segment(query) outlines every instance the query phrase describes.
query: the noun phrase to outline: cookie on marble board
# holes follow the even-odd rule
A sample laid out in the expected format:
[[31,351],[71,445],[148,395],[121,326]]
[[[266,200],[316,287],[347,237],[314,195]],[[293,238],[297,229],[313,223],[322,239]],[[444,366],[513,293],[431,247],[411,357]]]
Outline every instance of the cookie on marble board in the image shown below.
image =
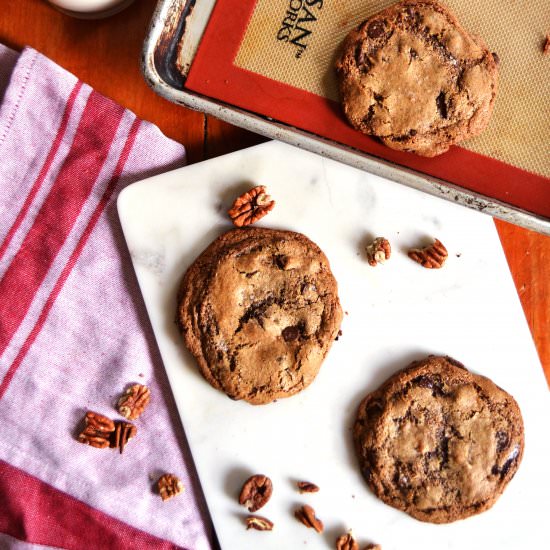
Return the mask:
[[336,64],[343,110],[349,122],[355,129],[378,138],[389,147],[430,157],[446,152],[451,145],[481,133],[487,125],[492,113],[498,87],[497,56],[491,53],[482,39],[468,33],[446,7],[433,0],[405,0],[372,16],[348,34]]
[[339,302],[337,284],[325,255],[317,245],[300,233],[270,229],[250,228],[231,230],[217,238],[192,264],[183,277],[178,298],[177,323],[187,347],[196,359],[201,373],[212,386],[226,393],[230,398],[256,404],[264,404],[298,393],[313,381],[338,333],[342,318],[342,310]]
[[413,363],[387,380],[379,389],[366,396],[360,404],[353,431],[354,442],[362,473],[372,491],[384,502],[422,521],[437,523],[449,523],[485,511],[494,504],[516,472],[523,456],[524,432],[521,412],[514,398],[485,377],[471,373],[460,363],[449,357],[431,356]]

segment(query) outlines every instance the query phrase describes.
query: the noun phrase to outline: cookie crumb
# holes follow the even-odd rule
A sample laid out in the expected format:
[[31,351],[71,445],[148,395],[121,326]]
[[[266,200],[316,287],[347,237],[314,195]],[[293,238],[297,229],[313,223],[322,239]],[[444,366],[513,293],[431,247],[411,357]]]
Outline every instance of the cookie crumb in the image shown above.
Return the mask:
[[544,55],[548,55],[550,52],[550,34],[547,34],[545,38],[545,39],[542,50]]

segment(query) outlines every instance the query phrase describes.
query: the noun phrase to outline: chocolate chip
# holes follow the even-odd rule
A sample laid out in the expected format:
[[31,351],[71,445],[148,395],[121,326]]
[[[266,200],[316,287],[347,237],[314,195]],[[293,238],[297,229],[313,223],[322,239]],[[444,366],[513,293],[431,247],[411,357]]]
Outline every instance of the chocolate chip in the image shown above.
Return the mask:
[[367,34],[371,39],[375,39],[381,37],[385,32],[385,26],[384,21],[376,20],[369,24],[367,30]]
[[410,49],[409,53],[411,61],[413,59],[419,58],[417,53],[414,49]]
[[506,448],[508,444],[508,435],[506,432],[502,431],[497,431],[496,436],[496,444],[497,452],[500,452]]
[[275,259],[275,263],[280,269],[285,270],[289,262],[289,258],[285,255],[277,255],[273,258]]
[[417,131],[415,129],[411,129],[409,133],[409,135],[413,137],[417,135]]
[[442,118],[447,119],[448,117],[448,106],[447,106],[445,93],[442,90],[437,97],[436,102],[437,108]]
[[300,333],[300,331],[299,327],[295,326],[290,326],[283,329],[282,334],[283,337],[286,342],[289,342],[295,340],[299,337]]
[[413,380],[412,383],[417,385],[421,387],[428,388],[430,389],[433,388],[433,381],[429,376],[425,375],[421,375]]
[[362,45],[363,44],[359,43],[356,48],[355,53],[355,58],[356,64],[359,70],[363,73],[367,73],[371,68],[371,64],[366,57],[365,53],[363,50]]

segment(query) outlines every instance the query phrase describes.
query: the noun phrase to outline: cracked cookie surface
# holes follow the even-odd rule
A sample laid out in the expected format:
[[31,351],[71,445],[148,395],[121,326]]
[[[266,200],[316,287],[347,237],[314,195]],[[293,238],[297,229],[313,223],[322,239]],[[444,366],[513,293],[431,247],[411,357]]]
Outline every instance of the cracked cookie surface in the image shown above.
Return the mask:
[[260,228],[248,228],[229,231],[219,237],[198,257],[185,274],[181,284],[178,302],[177,322],[187,347],[195,357],[202,374],[211,385],[236,400],[242,399],[254,404],[263,404],[298,393],[313,381],[338,332],[342,318],[342,312],[337,293],[337,284],[326,257],[317,245],[300,233]]
[[490,119],[498,87],[498,75],[497,62],[481,38],[470,35],[447,8],[435,1],[409,0],[394,5],[366,20],[349,34],[344,43],[343,51],[336,64],[344,113],[352,126],[365,134],[376,136],[387,146],[425,156],[434,156],[447,151],[452,144],[476,135],[483,131]]
[[423,360],[415,362],[389,379],[376,391],[366,396],[360,405],[353,433],[355,445],[362,473],[373,492],[386,503],[420,520],[435,523],[447,523],[482,512],[493,505],[517,471],[523,455],[524,440],[523,421],[518,405],[512,397],[487,378],[471,373],[456,361],[448,357],[430,356]]

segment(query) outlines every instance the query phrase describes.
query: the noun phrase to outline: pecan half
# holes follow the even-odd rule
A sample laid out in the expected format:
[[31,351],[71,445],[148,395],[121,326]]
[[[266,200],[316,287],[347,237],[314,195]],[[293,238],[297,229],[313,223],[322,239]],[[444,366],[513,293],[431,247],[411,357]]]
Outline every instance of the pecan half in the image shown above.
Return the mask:
[[316,517],[314,509],[308,505],[304,505],[300,508],[294,511],[295,518],[308,528],[312,528],[319,533],[323,533],[324,526],[321,520]]
[[119,399],[117,405],[117,410],[121,415],[130,420],[135,420],[141,415],[148,404],[150,400],[150,390],[145,385],[135,384],[130,386]]
[[336,542],[336,550],[359,550],[359,546],[357,542],[350,531],[346,534],[339,537]]
[[87,411],[85,418],[85,427],[78,437],[78,441],[96,448],[105,448],[110,446],[110,439],[111,435],[115,430],[115,424],[111,419],[93,411]]
[[369,265],[374,267],[379,263],[383,263],[390,258],[391,254],[391,246],[388,240],[382,237],[378,237],[370,244],[366,248],[366,252],[367,258]]
[[310,482],[306,481],[298,481],[296,484],[298,489],[300,493],[314,493],[319,491],[319,487],[316,485]]
[[248,516],[245,520],[247,526],[247,530],[252,528],[253,529],[261,531],[269,531],[273,530],[274,525],[271,521],[264,517],[258,516]]
[[110,448],[119,448],[121,455],[123,451],[127,442],[137,434],[137,428],[133,424],[122,421],[116,421],[115,424],[115,431],[111,434],[110,443]]
[[184,489],[183,483],[181,481],[176,475],[172,474],[165,474],[158,480],[157,484],[160,495],[163,501],[167,500],[181,493]]
[[263,217],[274,208],[275,202],[270,196],[266,194],[266,190],[265,186],[257,186],[252,189],[244,193],[235,200],[228,214],[235,226],[240,227],[250,225],[254,223]]
[[265,475],[258,474],[250,477],[243,485],[239,498],[239,503],[247,508],[251,512],[255,512],[264,506],[269,500],[272,494],[273,489],[271,480]]
[[436,238],[433,244],[421,249],[415,248],[409,250],[408,255],[409,257],[426,268],[435,268],[433,269],[441,268],[444,264],[448,256],[448,253],[444,245]]

